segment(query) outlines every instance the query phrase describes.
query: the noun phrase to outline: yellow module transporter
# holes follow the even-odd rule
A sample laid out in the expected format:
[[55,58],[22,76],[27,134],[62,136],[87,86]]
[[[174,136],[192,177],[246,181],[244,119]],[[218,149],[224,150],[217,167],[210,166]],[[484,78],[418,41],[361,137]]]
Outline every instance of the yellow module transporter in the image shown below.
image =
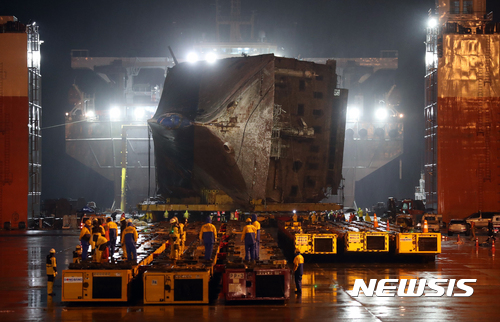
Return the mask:
[[203,223],[194,223],[188,225],[186,229],[186,245],[186,249],[180,258],[174,260],[171,256],[170,252],[166,252],[157,257],[146,269],[142,277],[144,294],[143,298],[144,304],[208,304],[210,300],[209,285],[214,273],[214,266],[217,260],[221,233],[225,226],[214,223],[218,232],[214,246],[209,260],[204,260],[205,246],[197,237]]

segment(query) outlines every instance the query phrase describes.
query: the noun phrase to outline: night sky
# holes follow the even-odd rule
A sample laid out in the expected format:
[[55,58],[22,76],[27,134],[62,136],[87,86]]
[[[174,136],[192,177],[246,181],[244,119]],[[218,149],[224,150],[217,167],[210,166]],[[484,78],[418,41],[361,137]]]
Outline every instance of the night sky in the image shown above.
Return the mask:
[[[405,153],[403,157],[403,179],[399,181],[399,160],[390,163],[359,183],[357,190],[358,203],[363,207],[368,207],[391,196],[400,198],[413,197],[423,164],[424,144],[423,138],[424,120],[423,114],[424,98],[424,50],[425,32],[428,10],[434,7],[434,0],[242,0],[242,15],[256,12],[256,32],[264,31],[267,39],[283,47],[287,57],[379,57],[380,50],[399,50],[399,66],[397,82],[402,94],[401,109],[405,116]],[[36,21],[40,28],[41,39],[46,42],[42,45],[43,127],[64,123],[64,113],[70,110],[68,102],[68,91],[76,74],[70,68],[70,49],[88,49],[91,56],[169,56],[167,46],[171,45],[178,56],[185,55],[191,45],[203,39],[213,40],[215,32],[215,1],[192,0],[188,1],[151,0],[135,1],[126,0],[88,1],[5,1],[0,6],[0,15],[14,15],[22,22]],[[64,127],[43,130],[43,175],[42,198],[84,198],[102,203],[101,207],[110,207],[112,200],[112,184],[65,154]],[[496,13],[495,20],[500,21],[500,0],[489,0],[488,10]]]

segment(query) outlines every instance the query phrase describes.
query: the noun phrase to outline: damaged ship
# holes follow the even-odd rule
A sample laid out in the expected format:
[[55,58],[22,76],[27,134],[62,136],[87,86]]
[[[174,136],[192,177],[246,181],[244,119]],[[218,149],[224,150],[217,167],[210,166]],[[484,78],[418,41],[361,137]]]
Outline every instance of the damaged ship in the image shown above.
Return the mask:
[[317,203],[324,199],[328,191],[336,192],[341,180],[348,90],[338,88],[335,60],[329,60],[326,65],[269,55],[265,55],[222,59],[213,64],[201,61],[194,63],[181,63],[169,69],[164,85],[164,89],[155,115],[148,122],[152,131],[154,143],[157,187],[157,196],[167,204],[227,204],[240,209],[252,210],[257,205]]

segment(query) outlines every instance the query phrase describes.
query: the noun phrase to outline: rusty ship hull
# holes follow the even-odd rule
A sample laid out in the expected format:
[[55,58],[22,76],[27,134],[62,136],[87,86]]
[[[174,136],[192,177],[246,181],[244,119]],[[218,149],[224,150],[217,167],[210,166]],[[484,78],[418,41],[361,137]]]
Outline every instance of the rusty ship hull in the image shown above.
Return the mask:
[[194,64],[182,63],[170,69],[164,84],[164,90],[156,113],[149,123],[153,133],[158,191],[158,195],[171,203],[207,203],[207,192],[216,191],[227,195],[231,202],[244,209],[255,203],[271,204],[280,203],[315,203],[325,198],[326,187],[332,187],[335,192],[341,179],[347,99],[347,90],[337,88],[337,76],[335,72],[335,62],[331,61],[324,65],[267,55],[224,59],[212,64],[201,62]]

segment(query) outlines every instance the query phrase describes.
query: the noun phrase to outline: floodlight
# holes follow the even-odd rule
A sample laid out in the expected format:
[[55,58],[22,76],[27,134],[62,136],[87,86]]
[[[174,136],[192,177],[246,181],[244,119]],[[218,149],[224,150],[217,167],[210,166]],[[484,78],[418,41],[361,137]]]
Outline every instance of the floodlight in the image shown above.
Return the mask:
[[198,55],[196,53],[192,52],[187,55],[187,61],[190,63],[194,63],[198,61]]
[[430,28],[434,28],[436,27],[438,23],[436,18],[430,18],[428,21],[428,27]]
[[205,57],[205,59],[208,63],[213,64],[217,59],[217,57],[215,53],[211,52],[209,52]]
[[116,120],[120,118],[121,112],[119,108],[117,107],[112,107],[110,110],[110,119],[115,120]]
[[380,108],[376,110],[375,115],[378,120],[385,120],[388,116],[388,112],[386,108]]

